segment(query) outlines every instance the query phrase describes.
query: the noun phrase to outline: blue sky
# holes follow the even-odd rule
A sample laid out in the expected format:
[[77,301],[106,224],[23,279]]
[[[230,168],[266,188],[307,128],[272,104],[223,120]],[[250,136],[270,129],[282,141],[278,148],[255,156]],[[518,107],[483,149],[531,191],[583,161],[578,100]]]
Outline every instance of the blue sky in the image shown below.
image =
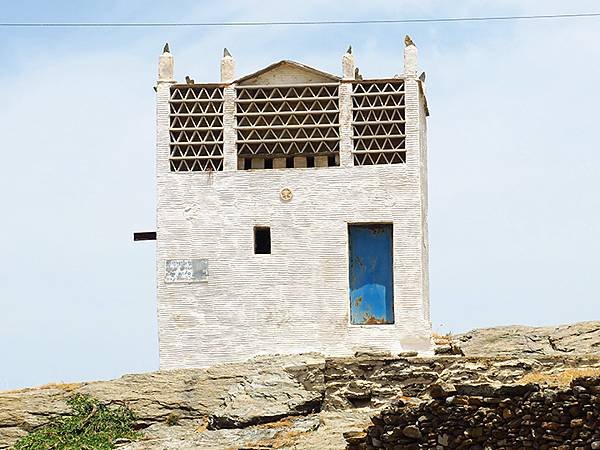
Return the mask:
[[[600,253],[599,147],[597,106],[600,102],[600,18],[552,21],[319,27],[107,29],[0,29],[0,144],[3,172],[0,182],[0,198],[4,212],[0,226],[0,389],[63,381],[109,378],[125,373],[154,370],[158,367],[153,243],[132,243],[132,231],[154,230],[154,85],[158,55],[165,41],[169,41],[176,61],[176,77],[181,80],[188,74],[198,81],[216,81],[222,49],[226,45],[235,56],[240,76],[282,59],[292,59],[339,74],[341,53],[351,44],[364,76],[388,76],[402,71],[403,35],[410,34],[419,47],[421,68],[426,71],[430,110],[430,194],[431,304],[433,327],[440,332],[460,332],[474,327],[516,323],[542,325],[600,318],[597,260]],[[116,1],[30,1],[3,3],[0,21],[207,21],[402,18],[598,11],[595,1],[460,1],[262,1],[180,2]]]

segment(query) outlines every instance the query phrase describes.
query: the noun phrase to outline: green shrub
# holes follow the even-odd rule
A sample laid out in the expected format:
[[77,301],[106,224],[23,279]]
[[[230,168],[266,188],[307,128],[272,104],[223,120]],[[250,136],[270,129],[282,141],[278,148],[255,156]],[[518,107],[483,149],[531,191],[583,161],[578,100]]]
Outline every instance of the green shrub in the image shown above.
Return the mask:
[[173,426],[178,425],[181,418],[181,416],[177,413],[173,412],[169,414],[166,419],[166,424],[169,426]]
[[125,406],[108,406],[87,395],[75,394],[69,398],[67,402],[73,413],[69,415],[56,417],[49,423],[37,429],[17,442],[13,448],[15,450],[108,450],[114,448],[114,440],[121,438],[133,440],[140,438],[140,433],[133,430],[135,419],[133,412]]

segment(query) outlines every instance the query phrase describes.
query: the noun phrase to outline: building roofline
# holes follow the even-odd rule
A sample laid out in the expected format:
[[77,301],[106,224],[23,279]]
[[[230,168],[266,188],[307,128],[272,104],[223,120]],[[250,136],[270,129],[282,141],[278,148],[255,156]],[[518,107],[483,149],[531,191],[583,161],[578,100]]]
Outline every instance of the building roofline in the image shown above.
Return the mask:
[[259,70],[250,74],[246,75],[231,82],[231,84],[238,84],[261,75],[273,69],[285,64],[293,66],[299,69],[307,71],[312,73],[329,79],[333,81],[339,82],[342,78],[337,76],[314,68],[291,60],[281,60],[281,61],[274,63]]

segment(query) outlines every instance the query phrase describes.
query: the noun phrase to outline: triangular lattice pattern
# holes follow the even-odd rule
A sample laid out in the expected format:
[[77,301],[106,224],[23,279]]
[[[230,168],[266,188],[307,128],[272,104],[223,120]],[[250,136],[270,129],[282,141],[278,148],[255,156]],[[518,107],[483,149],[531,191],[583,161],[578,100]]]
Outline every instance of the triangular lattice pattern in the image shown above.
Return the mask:
[[405,96],[403,80],[384,80],[382,81],[366,81],[353,83],[352,98],[354,165],[394,164],[406,162],[405,145]]
[[189,159],[171,158],[170,163],[170,167],[171,171],[177,172],[200,171],[223,171],[223,157],[218,158],[204,159],[197,158]]
[[237,86],[236,112],[237,124],[237,148],[239,156],[290,155],[301,154],[305,155],[335,153],[339,151],[339,122],[338,83],[283,86]]
[[354,165],[365,165],[388,164],[406,163],[406,151],[393,151],[393,152],[363,153],[354,153]]
[[215,171],[222,170],[223,164],[223,91],[222,87],[202,85],[176,85],[171,88],[170,105],[170,165],[171,171]]

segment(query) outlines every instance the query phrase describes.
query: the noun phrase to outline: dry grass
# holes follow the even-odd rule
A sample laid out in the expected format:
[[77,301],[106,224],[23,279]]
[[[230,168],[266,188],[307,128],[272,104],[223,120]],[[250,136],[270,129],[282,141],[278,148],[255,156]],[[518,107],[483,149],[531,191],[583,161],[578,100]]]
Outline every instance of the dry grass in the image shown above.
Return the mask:
[[70,392],[73,391],[78,388],[83,384],[81,383],[49,383],[36,388],[39,389],[58,389],[66,392]]
[[259,441],[248,446],[250,449],[255,447],[260,448],[278,449],[283,448],[294,448],[298,443],[300,439],[307,435],[311,431],[281,431],[276,434],[273,438]]
[[568,369],[564,371],[555,373],[539,372],[532,372],[524,375],[519,381],[521,383],[529,383],[546,384],[556,386],[565,386],[570,384],[572,380],[583,377],[600,376],[600,367],[598,368],[576,368]]
[[273,437],[257,441],[247,446],[249,448],[267,448],[271,449],[288,448],[296,448],[300,440],[315,430],[293,430],[289,428],[294,427],[294,418],[290,417],[286,417],[274,422],[270,422],[258,425],[259,428],[276,429],[282,429],[277,431]]
[[35,387],[29,387],[25,388],[2,391],[0,393],[6,394],[11,393],[25,392],[32,391],[48,389],[54,389],[61,390],[68,393],[73,391],[77,389],[83,385],[83,383],[49,383],[44,385]]
[[265,428],[269,429],[278,428],[291,427],[295,424],[294,423],[290,418],[284,418],[274,422],[269,422],[262,424],[258,425],[259,428]]
[[440,335],[440,334],[434,332],[432,335],[433,340],[436,345],[448,345],[452,343],[453,343],[454,339],[451,333],[448,333],[444,335]]
[[195,432],[200,433],[202,433],[208,429],[208,419],[205,415],[200,421],[199,425],[195,428]]

